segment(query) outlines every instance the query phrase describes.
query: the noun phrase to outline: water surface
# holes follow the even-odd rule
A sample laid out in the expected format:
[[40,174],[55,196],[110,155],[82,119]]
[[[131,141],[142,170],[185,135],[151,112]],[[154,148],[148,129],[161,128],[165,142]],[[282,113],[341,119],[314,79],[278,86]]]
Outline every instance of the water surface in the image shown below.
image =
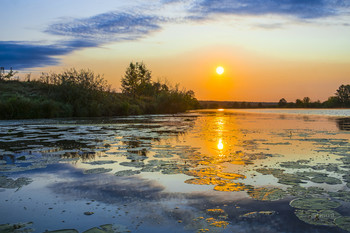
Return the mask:
[[[26,223],[18,230],[40,232],[64,229],[75,229],[80,232],[96,227],[109,227],[114,232],[331,232],[346,232],[349,227],[346,216],[350,216],[349,202],[350,198],[349,186],[350,152],[349,110],[202,110],[179,115],[155,115],[102,119],[30,120],[18,121],[0,121],[0,224],[11,224]],[[309,204],[312,199],[323,205]]]

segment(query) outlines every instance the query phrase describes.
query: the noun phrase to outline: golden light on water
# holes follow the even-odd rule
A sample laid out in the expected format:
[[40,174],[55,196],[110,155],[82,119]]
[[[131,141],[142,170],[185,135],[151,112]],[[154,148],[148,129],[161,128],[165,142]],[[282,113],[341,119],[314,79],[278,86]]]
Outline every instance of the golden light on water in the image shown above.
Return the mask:
[[222,139],[219,139],[219,141],[217,145],[217,147],[220,151],[221,150],[225,147],[224,146],[222,142]]

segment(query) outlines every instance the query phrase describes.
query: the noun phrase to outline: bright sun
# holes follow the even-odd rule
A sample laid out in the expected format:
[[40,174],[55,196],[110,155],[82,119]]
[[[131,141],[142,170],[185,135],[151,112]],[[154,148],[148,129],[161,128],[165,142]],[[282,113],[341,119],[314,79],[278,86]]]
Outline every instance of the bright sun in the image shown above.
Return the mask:
[[224,73],[224,68],[222,66],[218,66],[216,69],[217,74],[221,75],[222,74]]

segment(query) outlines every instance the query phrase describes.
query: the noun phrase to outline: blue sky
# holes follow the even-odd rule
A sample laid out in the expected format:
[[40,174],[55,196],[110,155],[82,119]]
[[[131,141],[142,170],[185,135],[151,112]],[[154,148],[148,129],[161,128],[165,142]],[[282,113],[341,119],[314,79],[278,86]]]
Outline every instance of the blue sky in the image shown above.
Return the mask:
[[[111,58],[124,65],[129,61],[141,59],[152,64],[158,76],[165,76],[175,82],[184,81],[162,71],[162,61],[167,59],[180,64],[186,54],[194,55],[194,51],[203,50],[212,51],[216,45],[226,58],[225,51],[244,50],[240,56],[265,56],[266,60],[277,59],[297,61],[337,63],[337,65],[349,63],[350,45],[350,1],[346,0],[220,0],[162,0],[140,1],[92,0],[1,0],[2,13],[0,17],[1,23],[0,46],[0,66],[9,67],[25,72],[53,70],[71,65],[82,67],[89,66],[89,62],[81,62],[78,55],[98,59],[98,64],[108,64]],[[107,78],[117,87],[122,72],[114,72],[106,71]],[[337,85],[344,80],[349,70],[345,70],[339,77],[332,77],[338,80]],[[217,55],[218,62],[230,64],[232,59],[222,59]],[[198,82],[201,72],[189,72]],[[185,83],[191,89],[197,89],[196,82]],[[104,70],[112,68],[100,65],[96,70]],[[120,76],[112,79],[113,74]],[[228,95],[224,98],[235,98]],[[251,98],[242,96],[238,98]]]

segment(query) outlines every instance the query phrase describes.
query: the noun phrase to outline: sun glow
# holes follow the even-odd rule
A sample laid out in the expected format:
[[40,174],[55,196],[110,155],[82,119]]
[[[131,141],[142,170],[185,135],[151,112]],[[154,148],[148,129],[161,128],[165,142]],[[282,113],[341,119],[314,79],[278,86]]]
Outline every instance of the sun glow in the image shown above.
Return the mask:
[[224,73],[224,68],[222,66],[218,66],[216,69],[217,74],[221,75],[222,74]]
[[219,139],[219,141],[217,147],[219,150],[222,150],[224,146],[222,142],[222,139]]

